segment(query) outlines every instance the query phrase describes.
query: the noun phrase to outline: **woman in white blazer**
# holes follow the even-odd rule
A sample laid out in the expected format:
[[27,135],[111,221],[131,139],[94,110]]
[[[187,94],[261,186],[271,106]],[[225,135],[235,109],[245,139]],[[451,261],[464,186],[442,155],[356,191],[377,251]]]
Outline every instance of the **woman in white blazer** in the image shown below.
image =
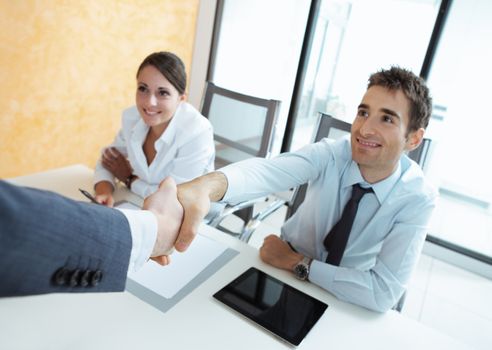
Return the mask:
[[97,202],[109,206],[114,204],[112,194],[115,187],[115,178],[122,182],[132,191],[144,198],[155,192],[160,182],[167,176],[171,176],[178,184],[190,180],[213,170],[215,152],[212,127],[209,121],[191,105],[185,101],[186,75],[183,62],[174,54],[167,52],[156,52],[145,58],[137,72],[136,105],[123,111],[122,116],[122,127],[112,144],[103,149],[101,158],[96,165],[94,180]]

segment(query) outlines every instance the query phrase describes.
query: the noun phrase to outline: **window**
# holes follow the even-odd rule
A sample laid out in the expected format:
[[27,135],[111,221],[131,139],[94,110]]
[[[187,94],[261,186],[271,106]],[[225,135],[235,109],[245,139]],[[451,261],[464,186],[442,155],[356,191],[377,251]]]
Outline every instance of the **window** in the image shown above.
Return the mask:
[[311,142],[312,133],[320,111],[351,123],[355,116],[356,108],[365,91],[369,74],[395,64],[419,73],[424,59],[439,7],[441,1],[427,0],[384,0],[379,1],[345,0],[326,0],[321,2],[320,9],[316,21],[312,47],[308,55],[308,63],[299,110],[297,112],[294,133],[290,149],[295,150]]
[[492,114],[488,108],[490,96],[490,81],[492,81],[492,47],[489,42],[492,37],[492,27],[490,20],[492,16],[492,3],[487,0],[455,0],[452,4],[436,53],[429,76],[428,82],[434,99],[434,114],[428,129],[428,134],[433,140],[433,147],[427,173],[428,177],[438,186],[440,193],[440,201],[432,220],[430,232],[431,236],[482,255],[482,259],[492,261],[492,188],[490,184],[492,177],[492,168],[490,161],[492,122]]
[[291,99],[294,84],[311,1],[305,0],[224,0],[219,37],[215,39],[218,44],[213,67],[213,75],[208,79],[221,87],[241,93],[266,99],[280,100],[281,104],[275,136],[274,153],[279,152]]

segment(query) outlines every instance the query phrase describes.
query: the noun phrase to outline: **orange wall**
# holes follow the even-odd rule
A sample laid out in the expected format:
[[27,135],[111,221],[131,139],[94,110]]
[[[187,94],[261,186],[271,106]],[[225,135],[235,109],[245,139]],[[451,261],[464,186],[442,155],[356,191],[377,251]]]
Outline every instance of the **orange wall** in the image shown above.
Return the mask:
[[134,103],[135,74],[139,64],[148,53],[160,50],[173,51],[181,57],[189,71],[191,60],[196,19],[199,0],[64,0],[0,0],[0,178],[6,178],[81,162],[93,168],[101,147],[111,142],[119,128],[121,110]]

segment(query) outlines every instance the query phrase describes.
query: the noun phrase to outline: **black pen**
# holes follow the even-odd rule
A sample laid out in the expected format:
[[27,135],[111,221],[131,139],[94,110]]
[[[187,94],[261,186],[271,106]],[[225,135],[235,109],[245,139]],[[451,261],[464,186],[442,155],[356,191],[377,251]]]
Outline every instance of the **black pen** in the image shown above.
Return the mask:
[[101,204],[96,201],[96,200],[89,192],[79,188],[79,191],[92,202],[96,204]]

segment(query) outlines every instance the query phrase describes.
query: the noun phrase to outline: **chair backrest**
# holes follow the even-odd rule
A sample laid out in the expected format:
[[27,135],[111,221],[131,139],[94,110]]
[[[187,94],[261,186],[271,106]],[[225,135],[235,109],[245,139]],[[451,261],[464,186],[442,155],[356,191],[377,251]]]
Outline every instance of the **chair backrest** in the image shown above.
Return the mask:
[[[337,139],[345,135],[350,133],[351,128],[351,124],[334,118],[324,113],[320,113],[318,124],[314,138],[314,142],[317,142],[326,137],[333,139]],[[413,160],[420,165],[422,169],[424,168],[430,148],[431,140],[432,139],[424,138],[419,146],[414,150],[408,153],[409,158]],[[289,203],[286,215],[286,220],[292,216],[297,210],[304,200],[306,193],[308,184],[304,184],[295,189],[290,203]]]
[[252,157],[267,157],[271,151],[274,129],[281,101],[264,99],[246,95],[219,87],[208,81],[201,109],[202,114],[209,119],[214,129],[214,139],[216,143],[216,168]]
[[408,157],[413,160],[418,164],[419,164],[422,169],[425,169],[426,163],[429,153],[431,145],[431,139],[425,138],[424,138],[419,146],[415,149],[408,153]]
[[[314,135],[313,142],[317,142],[324,138],[337,139],[345,135],[350,134],[351,124],[347,122],[334,118],[327,114],[320,113],[317,126],[315,129],[316,131]],[[292,199],[288,205],[286,216],[286,220],[292,216],[297,210],[304,200],[308,185],[307,183],[295,188]]]

